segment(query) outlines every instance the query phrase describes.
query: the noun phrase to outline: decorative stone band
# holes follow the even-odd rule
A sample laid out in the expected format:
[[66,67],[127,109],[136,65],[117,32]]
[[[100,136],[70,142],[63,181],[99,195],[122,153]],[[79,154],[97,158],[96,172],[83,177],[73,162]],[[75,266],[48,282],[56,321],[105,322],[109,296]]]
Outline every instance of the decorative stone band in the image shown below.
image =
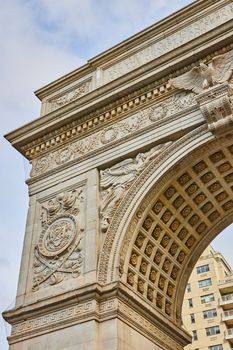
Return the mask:
[[163,80],[164,81],[156,81],[142,89],[131,94],[129,94],[114,103],[116,106],[112,106],[113,104],[108,105],[101,108],[81,119],[79,118],[71,124],[68,124],[59,129],[52,131],[42,139],[37,139],[21,147],[27,158],[31,159],[60,144],[77,137],[88,133],[106,122],[107,123],[112,119],[121,118],[126,114],[133,111],[142,105],[153,100],[157,100],[165,97],[172,89],[171,85]]
[[47,314],[32,318],[22,322],[14,324],[12,328],[12,332],[9,338],[9,344],[12,344],[32,337],[36,334],[42,334],[50,332],[56,329],[60,329],[67,325],[77,324],[85,321],[89,319],[96,313],[97,309],[97,301],[93,300],[86,302],[60,309],[57,311],[52,312],[48,312]]
[[[117,100],[113,103],[109,104],[90,113],[84,117],[78,118],[67,124],[55,130],[50,130],[49,134],[47,134],[31,142],[24,144],[21,148],[24,155],[29,159],[33,159],[64,143],[73,139],[77,139],[77,137],[82,137],[103,125],[111,120],[115,121],[127,114],[136,110],[141,106],[154,101],[158,102],[162,98],[166,98],[169,93],[174,89],[168,81],[171,76],[169,75],[153,82],[148,85],[146,85],[142,88],[124,96],[124,97]],[[233,48],[233,44],[231,44],[226,47],[219,49],[208,55],[208,57],[203,57],[202,60],[205,61],[217,55],[225,53]],[[173,74],[172,73],[172,78],[187,71],[199,63],[200,62],[194,62],[190,65],[186,66]],[[67,113],[68,108],[72,107],[73,98],[63,106],[68,105],[66,111]],[[59,109],[56,113],[56,114],[60,113]]]
[[152,125],[155,127],[161,124],[162,119],[169,118],[182,111],[191,107],[195,107],[196,102],[193,93],[181,92],[166,99],[155,105],[145,108],[118,122],[80,140],[73,142],[58,150],[47,155],[32,160],[32,167],[31,176],[37,176],[57,167],[72,160],[80,158],[92,152],[102,148],[126,137],[135,135],[140,131],[145,130]]
[[[99,322],[107,320],[114,317],[120,319],[124,322],[160,347],[164,347],[168,350],[182,350],[183,346],[162,330],[156,323],[151,320],[151,316],[146,317],[144,309],[141,309],[142,312],[137,311],[130,306],[127,302],[115,297],[113,297],[102,302],[99,302],[95,300],[85,302],[81,302],[75,305],[64,307],[56,311],[51,312],[14,324],[12,328],[12,334],[8,339],[10,345],[39,335],[49,333],[56,330],[95,319]],[[154,316],[153,319],[158,321],[158,316]]]
[[217,85],[200,94],[196,98],[196,100],[200,106],[201,111],[208,124],[208,128],[214,135],[219,136],[232,130],[233,125],[232,104],[229,87],[227,83],[221,85]]
[[163,332],[156,326],[155,325],[123,302],[119,301],[118,304],[118,313],[124,320],[127,319],[129,324],[130,325],[135,327],[135,325],[137,330],[139,327],[143,334],[144,333],[146,332],[148,334],[149,338],[153,339],[158,345],[163,346],[168,350],[183,350],[183,347],[170,337],[166,334]]
[[107,67],[103,71],[103,79],[104,83],[109,82],[163,55],[192,40],[202,35],[228,21],[232,20],[233,12],[233,4],[228,2],[224,7],[216,9],[216,11],[203,16],[185,27],[164,38],[164,33],[161,34],[161,38],[156,37],[156,40],[151,42],[151,44],[137,51],[118,61],[118,62]]

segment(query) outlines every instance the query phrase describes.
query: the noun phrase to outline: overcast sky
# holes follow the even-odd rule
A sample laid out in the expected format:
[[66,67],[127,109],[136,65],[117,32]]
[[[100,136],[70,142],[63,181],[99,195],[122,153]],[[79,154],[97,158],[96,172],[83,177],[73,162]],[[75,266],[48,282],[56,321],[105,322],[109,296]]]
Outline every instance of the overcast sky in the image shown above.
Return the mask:
[[[178,9],[192,2],[188,0],[116,0],[112,1],[106,0],[0,0],[0,75],[1,79],[0,92],[0,104],[1,108],[0,119],[1,192],[0,211],[0,276],[1,280],[0,297],[0,311],[13,307],[14,303],[27,210],[27,188],[24,182],[28,176],[29,166],[22,156],[3,139],[2,135],[38,117],[40,106],[39,100],[33,95],[33,91],[85,63],[90,58],[141,30]],[[232,265],[232,238],[230,228],[226,232],[221,234],[213,244],[214,248],[223,252]],[[10,330],[1,318],[0,323],[0,349],[4,350],[8,348],[5,340],[6,334]]]

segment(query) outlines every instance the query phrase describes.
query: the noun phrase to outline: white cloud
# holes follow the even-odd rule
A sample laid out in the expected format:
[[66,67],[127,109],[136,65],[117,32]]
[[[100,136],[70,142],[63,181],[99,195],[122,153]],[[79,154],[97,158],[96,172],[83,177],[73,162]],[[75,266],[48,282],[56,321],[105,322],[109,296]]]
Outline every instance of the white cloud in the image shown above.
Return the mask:
[[[61,47],[57,46],[55,41],[45,39],[44,33],[32,20],[31,14],[27,6],[16,0],[12,2],[4,2],[1,7],[0,16],[0,22],[3,29],[0,33],[1,49],[0,65],[1,69],[1,81],[0,94],[2,103],[11,109],[26,111],[29,105],[36,102],[32,100],[34,90],[77,67],[84,62],[84,59],[79,57],[76,53],[67,52]],[[29,117],[37,117],[35,115]]]
[[[56,0],[55,4],[53,0],[34,0],[27,3],[27,8],[32,14],[37,24],[43,31],[48,40],[54,40],[61,45],[64,45],[69,50],[75,49],[78,51],[84,49],[88,58],[96,54],[96,52],[106,49],[149,25],[152,24],[168,14],[180,8],[184,5],[191,2],[191,0],[181,0],[172,2],[168,0],[157,1],[153,0],[136,1],[132,0],[116,0],[111,2],[107,0],[65,0]],[[81,47],[77,44],[80,43]]]

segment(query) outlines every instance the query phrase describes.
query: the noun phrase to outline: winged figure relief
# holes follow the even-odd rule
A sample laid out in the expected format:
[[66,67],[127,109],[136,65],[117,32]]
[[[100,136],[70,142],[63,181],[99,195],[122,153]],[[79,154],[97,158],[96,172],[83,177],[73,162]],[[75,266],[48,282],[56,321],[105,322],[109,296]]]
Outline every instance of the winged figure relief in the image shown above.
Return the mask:
[[194,92],[198,94],[202,92],[206,89],[215,85],[230,81],[233,71],[233,50],[228,52],[214,57],[208,65],[202,62],[198,66],[193,68],[186,73],[182,75],[172,79],[169,81],[171,85],[177,88],[188,90],[192,90]]

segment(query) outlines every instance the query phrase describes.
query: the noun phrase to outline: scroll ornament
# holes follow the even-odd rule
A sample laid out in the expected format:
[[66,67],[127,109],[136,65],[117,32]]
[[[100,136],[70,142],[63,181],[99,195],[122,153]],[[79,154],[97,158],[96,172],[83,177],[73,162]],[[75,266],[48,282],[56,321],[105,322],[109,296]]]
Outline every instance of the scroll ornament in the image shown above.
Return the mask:
[[73,277],[77,277],[80,275],[83,261],[82,248],[82,240],[84,229],[83,207],[84,203],[83,188],[61,193],[41,206],[41,232],[38,240],[38,244],[35,246],[33,271],[34,275],[33,282],[33,291],[38,291],[41,285],[55,285],[66,279]]
[[204,63],[200,63],[199,67],[194,67],[188,72],[176,78],[170,80],[170,84],[175,87],[182,89],[194,91],[197,95],[196,100],[199,105],[201,111],[208,124],[208,129],[216,136],[220,136],[224,134],[233,131],[233,115],[232,111],[233,83],[233,50],[232,50],[224,54],[214,57],[208,65]]
[[125,192],[130,186],[134,179],[138,176],[148,163],[149,161],[153,159],[160,154],[163,150],[169,146],[172,142],[171,141],[154,147],[149,151],[144,153],[140,153],[134,158],[129,158],[124,160],[109,168],[100,171],[101,203],[101,228],[103,232],[107,231],[110,221],[114,214],[120,200]]

